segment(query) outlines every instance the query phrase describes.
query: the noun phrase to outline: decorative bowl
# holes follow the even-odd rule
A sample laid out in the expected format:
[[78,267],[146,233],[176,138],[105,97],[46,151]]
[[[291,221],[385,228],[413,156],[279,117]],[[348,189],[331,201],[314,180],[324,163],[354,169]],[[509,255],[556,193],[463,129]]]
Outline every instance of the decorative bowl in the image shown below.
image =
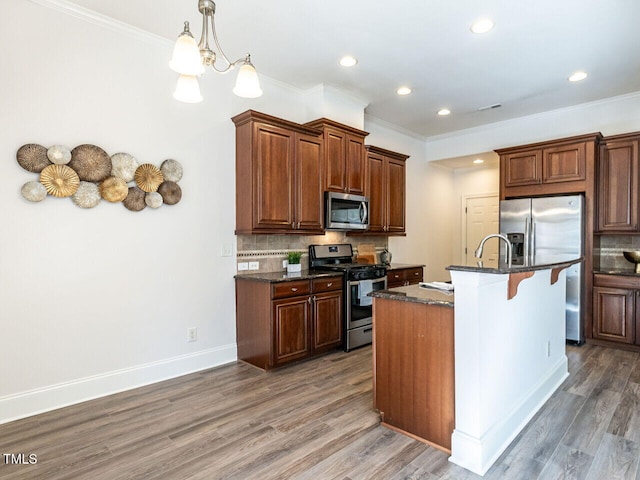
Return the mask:
[[634,251],[623,251],[623,254],[626,260],[630,262],[635,264],[635,273],[640,273],[640,250],[636,250]]

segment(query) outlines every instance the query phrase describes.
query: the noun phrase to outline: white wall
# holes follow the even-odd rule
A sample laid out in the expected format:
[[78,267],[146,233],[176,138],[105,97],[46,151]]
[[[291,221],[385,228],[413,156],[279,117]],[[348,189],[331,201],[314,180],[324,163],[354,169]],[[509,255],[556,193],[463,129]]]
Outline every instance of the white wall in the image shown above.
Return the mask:
[[454,209],[451,219],[453,224],[452,247],[452,263],[464,264],[464,258],[462,253],[465,231],[464,223],[466,220],[464,213],[465,201],[467,197],[473,196],[494,194],[498,195],[499,191],[499,166],[492,167],[456,169],[452,172],[453,178],[453,183]]
[[[234,77],[209,73],[200,81],[204,102],[196,105],[180,104],[171,97],[177,76],[166,67],[172,48],[171,42],[99,22],[94,22],[26,0],[3,0],[0,21],[0,44],[12,47],[3,49],[0,106],[0,202],[3,222],[0,231],[0,422],[236,359],[234,287],[235,257],[220,257],[221,244],[235,245],[235,129],[230,117],[251,107],[294,120],[304,120],[305,110],[294,91],[263,78],[264,97],[255,101],[236,98],[231,92]],[[82,210],[69,200],[50,197],[38,205],[22,199],[20,187],[39,175],[23,170],[16,162],[16,150],[25,143],[74,146],[85,143],[97,144],[111,154],[123,151],[134,155],[142,163],[159,164],[170,157],[183,163],[182,200],[178,205],[132,213],[119,204],[102,203],[92,210]],[[198,342],[186,343],[187,327],[198,327]]]

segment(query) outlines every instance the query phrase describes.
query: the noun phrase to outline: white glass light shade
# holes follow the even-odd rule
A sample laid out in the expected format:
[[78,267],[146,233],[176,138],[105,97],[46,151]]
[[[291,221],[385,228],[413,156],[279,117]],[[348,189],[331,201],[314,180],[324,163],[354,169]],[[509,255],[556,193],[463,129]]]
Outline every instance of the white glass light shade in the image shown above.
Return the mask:
[[174,71],[182,75],[189,75],[191,76],[203,74],[205,69],[202,63],[199,49],[194,38],[189,34],[183,32],[177,39],[174,47],[172,59],[169,63],[170,68]]
[[259,80],[256,70],[251,63],[247,62],[240,67],[236,80],[236,84],[232,92],[238,96],[246,98],[255,98],[260,97],[263,93],[260,87]]
[[177,82],[175,92],[174,90],[173,96],[176,100],[187,103],[198,103],[204,99],[201,95],[198,82],[196,76],[180,75]]

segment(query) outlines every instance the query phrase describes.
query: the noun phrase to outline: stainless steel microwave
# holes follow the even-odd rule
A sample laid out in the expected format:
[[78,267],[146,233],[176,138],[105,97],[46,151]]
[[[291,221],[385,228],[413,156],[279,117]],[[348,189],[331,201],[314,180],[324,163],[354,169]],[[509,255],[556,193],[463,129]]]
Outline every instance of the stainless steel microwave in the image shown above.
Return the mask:
[[330,230],[365,230],[369,228],[369,201],[368,197],[357,195],[333,192],[325,192],[325,229]]

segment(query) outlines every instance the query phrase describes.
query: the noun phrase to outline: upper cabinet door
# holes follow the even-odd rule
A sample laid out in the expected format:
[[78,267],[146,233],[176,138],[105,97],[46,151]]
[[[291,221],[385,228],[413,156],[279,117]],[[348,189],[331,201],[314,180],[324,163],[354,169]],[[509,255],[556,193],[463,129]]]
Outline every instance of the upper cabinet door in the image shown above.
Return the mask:
[[346,137],[346,167],[347,179],[346,192],[354,194],[363,195],[365,190],[365,159],[364,138],[357,136],[348,134]]
[[535,150],[508,154],[503,157],[502,167],[504,176],[504,185],[508,187],[514,186],[539,184],[542,180],[542,151],[538,149]]
[[323,143],[322,137],[316,137],[308,135],[296,134],[296,180],[295,185],[297,210],[296,215],[296,228],[304,230],[321,230],[323,226],[323,192],[322,177]]
[[368,133],[360,130],[325,118],[322,118],[305,124],[306,127],[323,130],[324,140],[324,171],[325,181],[324,186],[326,191],[332,191],[342,193],[350,193],[362,195],[365,190],[366,160],[366,154],[364,146],[364,140]]
[[597,230],[601,232],[630,232],[637,231],[639,226],[638,217],[638,177],[639,173],[638,140],[606,143],[601,146],[598,164],[598,189],[597,212],[598,223]]
[[549,183],[586,180],[586,168],[585,155],[586,146],[584,142],[543,149],[543,183]]
[[369,232],[384,232],[386,225],[386,193],[385,158],[381,155],[369,152],[368,156],[367,177],[367,187],[366,194],[369,199]]
[[346,137],[345,133],[335,129],[327,128],[325,132],[326,164],[325,162],[326,190],[333,191],[342,192],[346,191],[346,143]]
[[[256,141],[253,175],[253,181],[256,188],[254,192],[254,206],[255,210],[254,223],[254,228],[289,228],[294,222],[294,197],[293,193],[294,167],[294,143],[293,132],[285,129],[261,123],[256,123],[254,133]],[[236,192],[237,195],[251,195],[250,191],[245,192]]]
[[387,233],[405,233],[405,185],[406,181],[405,176],[405,161],[389,158],[387,163],[388,193],[388,203],[387,208],[388,214]]

